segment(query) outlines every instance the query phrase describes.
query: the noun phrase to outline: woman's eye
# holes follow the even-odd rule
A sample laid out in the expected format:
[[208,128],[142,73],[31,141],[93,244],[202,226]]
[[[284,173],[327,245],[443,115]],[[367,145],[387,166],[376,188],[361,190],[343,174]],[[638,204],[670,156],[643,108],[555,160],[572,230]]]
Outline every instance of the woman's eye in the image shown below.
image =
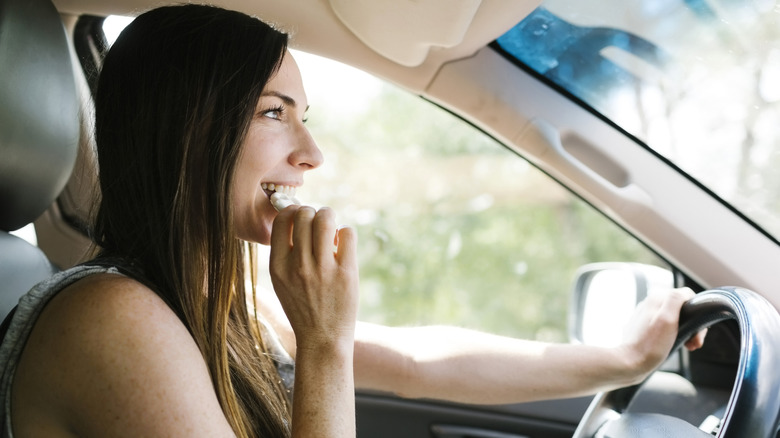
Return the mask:
[[265,117],[278,120],[282,118],[283,112],[283,108],[273,108],[265,111],[261,114]]

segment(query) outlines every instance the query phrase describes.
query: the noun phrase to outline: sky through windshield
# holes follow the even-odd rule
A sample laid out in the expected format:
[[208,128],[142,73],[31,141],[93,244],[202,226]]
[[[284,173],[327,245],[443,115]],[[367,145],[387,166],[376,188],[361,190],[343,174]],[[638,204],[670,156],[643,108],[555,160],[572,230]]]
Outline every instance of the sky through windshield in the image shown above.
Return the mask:
[[774,1],[700,0],[605,1],[601,0],[545,0],[542,6],[497,41],[501,48],[601,113],[711,189],[778,239],[780,235],[780,165],[780,4]]

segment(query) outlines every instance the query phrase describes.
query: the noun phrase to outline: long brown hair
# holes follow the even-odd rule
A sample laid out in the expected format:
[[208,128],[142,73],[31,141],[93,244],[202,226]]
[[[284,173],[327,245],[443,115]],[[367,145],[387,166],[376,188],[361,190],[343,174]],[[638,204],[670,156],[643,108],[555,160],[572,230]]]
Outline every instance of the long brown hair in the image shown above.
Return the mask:
[[247,258],[253,258],[252,247],[235,237],[231,207],[232,180],[241,148],[262,90],[279,66],[287,48],[287,35],[248,15],[209,6],[185,5],[159,8],[140,15],[123,31],[106,56],[99,79],[95,103],[95,134],[99,164],[101,197],[93,233],[102,255],[122,258],[143,273],[144,279],[173,309],[191,333],[206,362],[223,411],[238,436],[289,436],[290,405],[273,363],[265,353],[256,318],[248,313],[246,298]]

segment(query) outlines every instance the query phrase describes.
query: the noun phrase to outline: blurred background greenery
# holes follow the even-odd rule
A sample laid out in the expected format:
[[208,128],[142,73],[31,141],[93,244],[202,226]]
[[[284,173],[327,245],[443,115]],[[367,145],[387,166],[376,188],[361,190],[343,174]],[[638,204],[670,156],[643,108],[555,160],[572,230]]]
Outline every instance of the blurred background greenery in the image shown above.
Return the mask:
[[[340,86],[329,84],[324,91],[306,84],[309,97],[308,127],[326,157],[324,166],[306,175],[306,184],[297,194],[304,204],[332,206],[343,223],[358,229],[361,285],[360,320],[392,325],[448,324],[530,339],[566,342],[569,293],[576,269],[587,263],[603,261],[630,261],[661,264],[657,258],[626,233],[527,162],[480,131],[425,100],[390,85],[376,82],[361,92],[346,94]],[[297,54],[306,81],[307,61]]]

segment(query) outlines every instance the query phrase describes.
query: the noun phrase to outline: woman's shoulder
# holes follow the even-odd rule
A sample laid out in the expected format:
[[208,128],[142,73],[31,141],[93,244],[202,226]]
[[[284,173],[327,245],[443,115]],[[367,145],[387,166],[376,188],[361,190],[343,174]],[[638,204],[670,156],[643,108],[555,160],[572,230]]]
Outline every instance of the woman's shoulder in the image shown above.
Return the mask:
[[194,433],[193,426],[225,432],[226,422],[216,399],[207,368],[199,349],[181,320],[158,295],[140,282],[118,274],[102,273],[86,277],[66,287],[53,298],[42,312],[27,342],[14,379],[13,396],[14,430],[28,430],[28,435],[54,436],[56,430],[77,430],[79,435],[128,436]]
[[[134,346],[139,349],[157,340],[162,341],[166,339],[182,337],[179,341],[191,340],[183,324],[168,305],[152,290],[134,279],[114,273],[98,273],[81,279],[63,289],[44,308],[31,335],[31,341],[35,339],[36,332],[46,334],[45,339],[57,338],[57,344],[65,346],[77,346],[82,355],[93,354],[99,356],[116,352],[115,350],[129,347],[128,343],[139,337],[144,342]],[[112,343],[103,345],[107,341]]]
[[133,324],[143,320],[145,324],[161,324],[179,322],[173,326],[183,326],[168,305],[151,289],[135,279],[114,272],[104,272],[85,277],[66,287],[48,304],[41,317],[50,319],[54,322],[85,325],[79,328],[100,328],[100,333],[116,325]]

